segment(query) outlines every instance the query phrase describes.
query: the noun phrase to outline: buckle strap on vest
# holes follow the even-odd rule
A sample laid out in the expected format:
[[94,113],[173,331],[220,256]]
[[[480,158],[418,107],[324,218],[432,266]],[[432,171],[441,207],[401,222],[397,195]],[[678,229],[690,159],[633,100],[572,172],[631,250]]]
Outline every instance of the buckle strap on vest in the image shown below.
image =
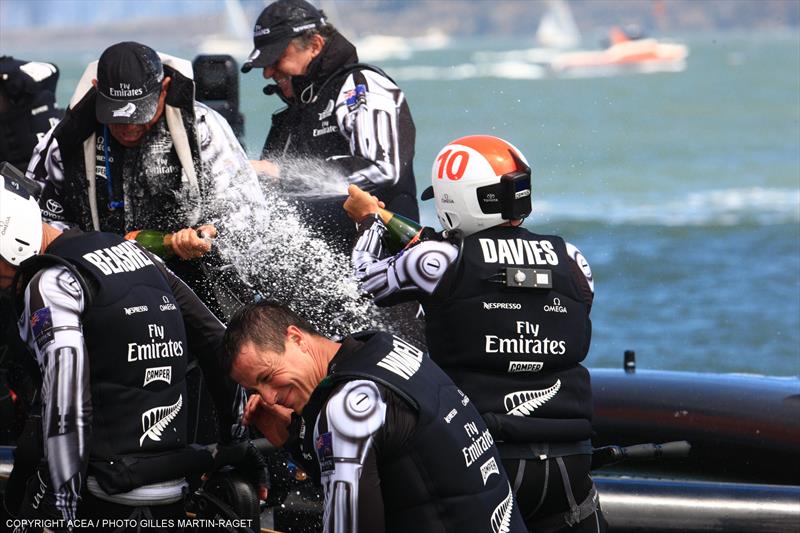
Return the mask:
[[540,530],[547,531],[561,528],[566,524],[569,528],[574,526],[590,516],[598,510],[599,502],[598,494],[594,483],[585,499],[579,504],[575,501],[565,464],[561,457],[557,457],[556,462],[559,467],[566,496],[570,507],[569,511],[550,516],[537,521],[533,525],[533,530]]

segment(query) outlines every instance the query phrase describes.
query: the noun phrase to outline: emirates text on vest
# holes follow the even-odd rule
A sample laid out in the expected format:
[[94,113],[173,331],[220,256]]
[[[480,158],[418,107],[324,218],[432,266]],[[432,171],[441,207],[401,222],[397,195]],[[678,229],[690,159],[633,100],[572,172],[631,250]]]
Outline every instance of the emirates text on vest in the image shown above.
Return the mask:
[[551,242],[546,240],[532,241],[518,238],[514,239],[497,239],[481,238],[479,241],[483,255],[484,263],[497,263],[517,265],[558,265],[559,261]]
[[95,266],[105,275],[110,275],[125,272],[132,272],[153,264],[152,260],[132,242],[127,241],[120,244],[106,248],[99,249],[85,254],[82,257]]
[[148,333],[151,340],[148,344],[128,343],[127,360],[130,362],[162,358],[181,357],[184,352],[182,341],[165,340],[165,327],[157,324],[148,324]]
[[485,353],[515,354],[556,355],[563,355],[566,351],[566,345],[565,341],[552,340],[548,338],[540,339],[536,339],[526,338],[526,334],[534,337],[538,337],[540,325],[523,321],[515,321],[515,328],[518,338],[503,338],[496,335],[485,335]]
[[377,365],[407,380],[409,379],[419,370],[423,356],[423,352],[398,338],[393,337],[393,350],[377,363]]
[[464,426],[466,432],[472,442],[467,446],[462,448],[462,453],[464,457],[466,466],[469,467],[487,451],[491,449],[494,442],[493,438],[489,430],[485,428],[481,433],[477,426],[473,421]]

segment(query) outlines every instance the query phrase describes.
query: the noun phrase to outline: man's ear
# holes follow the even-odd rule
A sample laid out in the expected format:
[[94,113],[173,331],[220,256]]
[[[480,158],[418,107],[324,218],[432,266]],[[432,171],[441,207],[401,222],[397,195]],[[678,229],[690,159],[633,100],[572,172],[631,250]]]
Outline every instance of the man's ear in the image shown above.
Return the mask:
[[303,331],[299,328],[293,325],[287,327],[286,339],[286,343],[293,343],[297,345],[305,351],[304,349],[306,345],[306,337]]
[[316,57],[321,52],[325,45],[325,40],[320,34],[315,34],[312,38],[311,44],[311,48],[313,53],[313,57]]

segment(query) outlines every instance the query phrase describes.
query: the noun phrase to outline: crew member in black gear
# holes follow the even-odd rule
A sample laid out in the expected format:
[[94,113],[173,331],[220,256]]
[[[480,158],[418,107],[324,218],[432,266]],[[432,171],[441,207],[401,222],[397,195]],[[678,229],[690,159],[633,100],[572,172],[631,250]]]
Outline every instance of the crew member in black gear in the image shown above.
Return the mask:
[[[355,237],[355,225],[341,212],[344,184],[354,183],[379,195],[393,211],[415,220],[419,219],[413,167],[415,128],[404,92],[377,67],[359,63],[356,48],[329,23],[324,13],[304,0],[278,0],[265,8],[257,19],[254,29],[254,50],[241,69],[245,72],[262,67],[264,77],[276,83],[265,88],[265,94],[277,94],[288,105],[273,115],[271,128],[262,151],[262,161],[252,161],[259,173],[274,177],[276,185],[287,192],[302,195],[300,206],[314,227],[319,229],[336,248],[348,254]],[[308,177],[325,178],[342,175],[342,184],[335,184],[331,191],[320,190],[318,183],[308,183]]]
[[361,235],[353,251],[353,263],[363,290],[374,295],[378,305],[391,305],[399,301],[418,299],[425,310],[427,344],[432,358],[475,403],[497,443],[526,523],[530,531],[605,531],[606,525],[598,506],[597,494],[589,473],[591,461],[591,389],[588,370],[581,364],[588,352],[591,335],[590,311],[593,299],[593,280],[589,265],[579,250],[556,235],[538,235],[520,226],[531,210],[531,172],[522,154],[512,144],[493,136],[477,135],[457,139],[440,150],[433,168],[432,185],[421,198],[435,197],[438,218],[446,230],[442,237],[425,240],[383,260],[386,229],[377,213],[379,199],[352,186],[345,210],[358,223]]
[[[517,532],[525,530],[492,437],[470,400],[423,351],[388,333],[355,334],[337,342],[322,336],[305,320],[280,303],[265,300],[242,308],[229,323],[224,343],[223,363],[235,380],[252,391],[243,419],[257,427],[276,445],[288,441],[294,457],[324,489],[323,532],[360,533],[448,531],[469,532]],[[290,414],[295,420],[288,426]]]
[[[237,242],[249,236],[249,229],[223,224],[223,216],[235,219],[245,227],[251,202],[263,197],[255,173],[228,123],[217,113],[195,99],[190,62],[162,54],[139,42],[120,42],[107,48],[97,62],[90,63],[77,87],[65,117],[39,145],[29,167],[28,177],[47,182],[39,202],[45,221],[60,229],[78,227],[85,231],[105,231],[123,235],[135,230],[153,230],[172,234],[172,256],[166,263],[222,320],[226,317],[225,298],[249,298],[247,291],[229,290],[230,284],[224,283],[209,238],[219,233],[229,242]],[[199,443],[215,442],[212,407],[195,372],[190,373],[190,410],[199,400],[201,417],[190,416],[190,433]]]
[[182,518],[187,475],[211,470],[215,460],[207,449],[188,447],[185,373],[190,352],[197,357],[218,410],[223,442],[244,434],[239,419],[245,405],[243,390],[223,375],[216,356],[225,328],[196,296],[155,257],[135,243],[109,233],[83,233],[76,229],[63,232],[41,222],[40,209],[23,177],[10,174],[4,166],[0,181],[0,210],[7,224],[0,240],[0,286],[24,291],[22,314],[18,322],[20,336],[32,352],[41,372],[40,411],[31,418],[34,427],[24,442],[41,450],[40,462],[25,484],[21,503],[18,493],[12,510],[19,519],[52,519],[56,530],[70,530],[69,521],[76,518]]
[[[63,110],[56,105],[56,88],[59,76],[59,69],[53,63],[20,60],[10,56],[0,56],[0,161],[6,161],[22,171],[27,167],[36,143],[63,117]],[[30,369],[30,358],[18,338],[10,302],[2,298],[0,302],[0,355],[0,401],[0,443],[10,444],[18,434],[27,415],[27,407],[32,399],[36,384],[37,368]]]
[[[228,123],[216,112],[194,99],[194,82],[191,78],[191,65],[188,61],[158,53],[146,45],[133,42],[121,42],[107,48],[98,60],[87,67],[64,119],[38,147],[27,173],[28,177],[46,182],[40,203],[45,221],[61,229],[77,226],[84,230],[107,231],[122,235],[135,230],[147,229],[173,233],[172,248],[176,255],[167,265],[183,279],[213,308],[216,304],[198,258],[208,253],[212,245],[197,232],[215,237],[224,216],[235,217],[249,207],[248,198],[261,198],[256,176]],[[87,168],[87,157],[95,163]]]
[[48,131],[60,120],[64,113],[56,104],[56,90],[59,74],[57,66],[51,63],[19,60],[9,56],[1,56],[0,61],[0,161],[7,161],[19,169],[26,169],[35,146]]

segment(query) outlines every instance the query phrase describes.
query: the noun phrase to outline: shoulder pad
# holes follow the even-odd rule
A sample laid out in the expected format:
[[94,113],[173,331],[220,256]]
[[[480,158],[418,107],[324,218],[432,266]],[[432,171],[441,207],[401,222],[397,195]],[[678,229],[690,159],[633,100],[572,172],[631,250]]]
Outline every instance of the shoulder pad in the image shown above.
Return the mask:
[[327,405],[328,427],[337,434],[348,438],[355,439],[365,438],[375,433],[384,424],[386,412],[386,404],[374,382],[365,380],[349,381],[338,391],[331,396]]

